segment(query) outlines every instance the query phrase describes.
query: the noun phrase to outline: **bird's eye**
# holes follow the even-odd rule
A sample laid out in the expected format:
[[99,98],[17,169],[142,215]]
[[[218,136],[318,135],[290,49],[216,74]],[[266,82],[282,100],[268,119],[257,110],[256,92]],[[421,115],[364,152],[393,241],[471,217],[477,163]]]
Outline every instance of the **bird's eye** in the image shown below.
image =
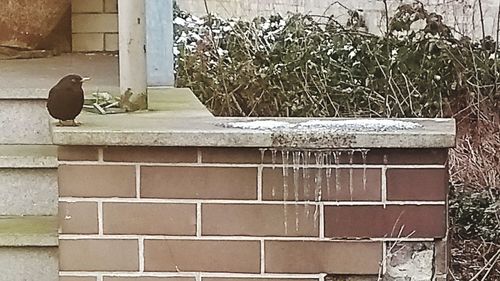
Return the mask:
[[74,78],[70,80],[74,83],[78,82],[76,80],[76,79],[75,80]]

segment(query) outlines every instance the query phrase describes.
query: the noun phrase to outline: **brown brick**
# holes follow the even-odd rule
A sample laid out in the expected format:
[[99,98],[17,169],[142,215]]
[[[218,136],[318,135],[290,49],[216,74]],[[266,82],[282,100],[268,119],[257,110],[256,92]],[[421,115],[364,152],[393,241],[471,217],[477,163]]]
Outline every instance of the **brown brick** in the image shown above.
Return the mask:
[[135,166],[103,165],[60,165],[58,170],[59,180],[59,192],[61,197],[71,196],[78,197],[135,197]]
[[374,160],[379,163],[383,163],[384,155],[386,155],[386,164],[417,164],[438,165],[442,165],[446,163],[448,155],[447,149],[382,149],[380,150],[374,150],[368,153],[368,155],[372,153],[374,158],[367,163],[374,163],[373,159]]
[[206,148],[202,150],[202,162],[205,163],[248,163],[261,164],[261,152],[256,148]]
[[439,169],[427,169],[423,168],[419,169],[407,168],[401,169],[387,169],[387,200],[429,200],[442,201],[446,200],[448,183],[447,180],[447,171],[445,168]]
[[111,51],[111,52],[120,50],[119,49],[119,38],[118,33],[108,33],[104,35],[104,47],[105,51]]
[[60,240],[59,249],[60,270],[65,271],[138,271],[138,240],[102,240]]
[[167,271],[171,272],[182,271],[234,272],[247,273],[256,273],[260,272],[260,241],[224,241],[202,240],[145,240],[145,271]]
[[197,280],[193,277],[109,277],[105,276],[102,281],[194,281]]
[[97,203],[93,202],[77,202],[73,203],[65,202],[59,202],[59,222],[61,229],[61,233],[68,234],[94,234],[98,233]]
[[[382,237],[405,237],[424,238],[443,237],[446,229],[446,211],[445,206],[439,205],[405,205],[401,206],[389,205],[384,208],[384,206],[325,206],[325,236],[339,238],[360,238],[369,237],[373,238]],[[401,235],[398,233],[402,229]]]
[[170,163],[177,163],[181,162],[188,163],[193,163],[197,162],[197,148],[169,147],[108,147],[104,149],[104,161],[119,162],[147,162]]
[[72,11],[74,13],[89,13],[102,12],[103,10],[103,0],[73,0],[71,1]]
[[98,151],[97,147],[87,146],[58,146],[58,159],[65,161],[98,161]]
[[103,221],[105,234],[150,234],[173,235],[192,235],[196,234],[196,204],[171,204],[149,203],[103,203]]
[[109,33],[118,32],[118,19],[117,14],[72,14],[72,29],[73,33]]
[[61,276],[60,278],[59,276],[59,281],[96,281],[96,278],[94,277],[83,277],[65,276]]
[[[318,236],[318,224],[314,219],[315,206],[309,205],[281,205],[259,204],[202,204],[202,235],[238,235],[261,236]],[[285,218],[287,222],[286,230],[284,224]]]
[[230,168],[208,167],[141,167],[141,196],[148,198],[192,198],[215,199],[256,199],[257,168]]
[[308,279],[302,278],[285,279],[281,278],[245,278],[225,277],[227,278],[221,277],[204,277],[203,276],[202,281],[318,281],[318,279],[316,278],[312,278]]
[[76,33],[72,35],[72,52],[89,52],[104,51],[104,33]]
[[104,0],[105,10],[105,12],[110,13],[117,13],[118,11],[118,5],[117,0]]
[[271,273],[323,273],[325,272],[339,274],[377,274],[382,258],[382,242],[332,242],[304,241],[265,241],[265,271]]
[[[378,201],[381,199],[381,169],[333,169],[298,169],[295,176],[293,168],[289,168],[286,180],[288,188],[288,193],[287,200],[295,200],[295,190],[297,181],[298,195],[299,200],[315,200],[315,190],[318,186],[321,191],[322,201],[333,201],[354,200],[365,201],[369,200]],[[284,180],[282,168],[265,168],[263,171],[263,200],[283,200],[284,196]],[[350,174],[352,170],[352,185]],[[321,177],[321,184],[319,184],[319,177]],[[305,180],[304,177],[304,171],[306,171]],[[366,178],[366,184],[363,183]]]

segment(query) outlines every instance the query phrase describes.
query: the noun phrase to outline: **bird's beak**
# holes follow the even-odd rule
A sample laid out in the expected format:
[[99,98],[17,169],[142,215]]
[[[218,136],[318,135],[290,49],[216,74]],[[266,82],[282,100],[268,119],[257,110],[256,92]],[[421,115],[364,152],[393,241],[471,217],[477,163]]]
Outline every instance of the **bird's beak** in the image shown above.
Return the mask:
[[81,79],[81,81],[82,83],[88,81],[92,79],[88,77],[85,77]]

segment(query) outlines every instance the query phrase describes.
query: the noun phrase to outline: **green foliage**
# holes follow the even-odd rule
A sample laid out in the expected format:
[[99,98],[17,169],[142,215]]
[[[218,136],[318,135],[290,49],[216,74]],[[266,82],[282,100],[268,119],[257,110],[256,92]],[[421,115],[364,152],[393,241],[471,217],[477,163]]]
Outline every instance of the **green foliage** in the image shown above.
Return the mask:
[[500,244],[500,190],[494,188],[471,192],[455,186],[450,194],[449,211],[450,209],[451,224],[454,234],[463,239],[480,239]]
[[[178,10],[176,17],[181,20],[175,25],[178,53],[177,68],[177,87],[189,87],[215,115],[230,116],[324,116],[341,117],[360,116],[383,117],[435,117],[450,116],[457,112],[473,112],[484,104],[495,107],[500,99],[496,90],[498,61],[494,49],[495,44],[491,39],[478,43],[453,38],[449,28],[442,24],[440,15],[427,13],[420,4],[401,6],[390,24],[391,31],[383,37],[366,33],[357,29],[359,25],[342,26],[332,18],[321,21],[308,15],[294,14],[285,19],[279,16],[256,19],[250,22],[235,20],[226,20],[212,16],[198,19]],[[422,28],[413,28],[420,23]]]

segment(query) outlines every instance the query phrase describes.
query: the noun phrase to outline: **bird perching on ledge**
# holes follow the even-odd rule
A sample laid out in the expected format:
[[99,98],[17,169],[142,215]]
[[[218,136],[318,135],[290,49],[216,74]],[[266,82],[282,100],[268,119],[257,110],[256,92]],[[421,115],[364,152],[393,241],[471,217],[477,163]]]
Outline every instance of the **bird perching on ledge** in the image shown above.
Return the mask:
[[47,108],[50,115],[54,118],[59,120],[58,126],[78,126],[81,124],[74,120],[81,113],[84,103],[84,92],[82,88],[82,83],[83,83],[91,78],[82,78],[81,76],[72,74],[64,77],[53,87],[50,89],[47,104]]

